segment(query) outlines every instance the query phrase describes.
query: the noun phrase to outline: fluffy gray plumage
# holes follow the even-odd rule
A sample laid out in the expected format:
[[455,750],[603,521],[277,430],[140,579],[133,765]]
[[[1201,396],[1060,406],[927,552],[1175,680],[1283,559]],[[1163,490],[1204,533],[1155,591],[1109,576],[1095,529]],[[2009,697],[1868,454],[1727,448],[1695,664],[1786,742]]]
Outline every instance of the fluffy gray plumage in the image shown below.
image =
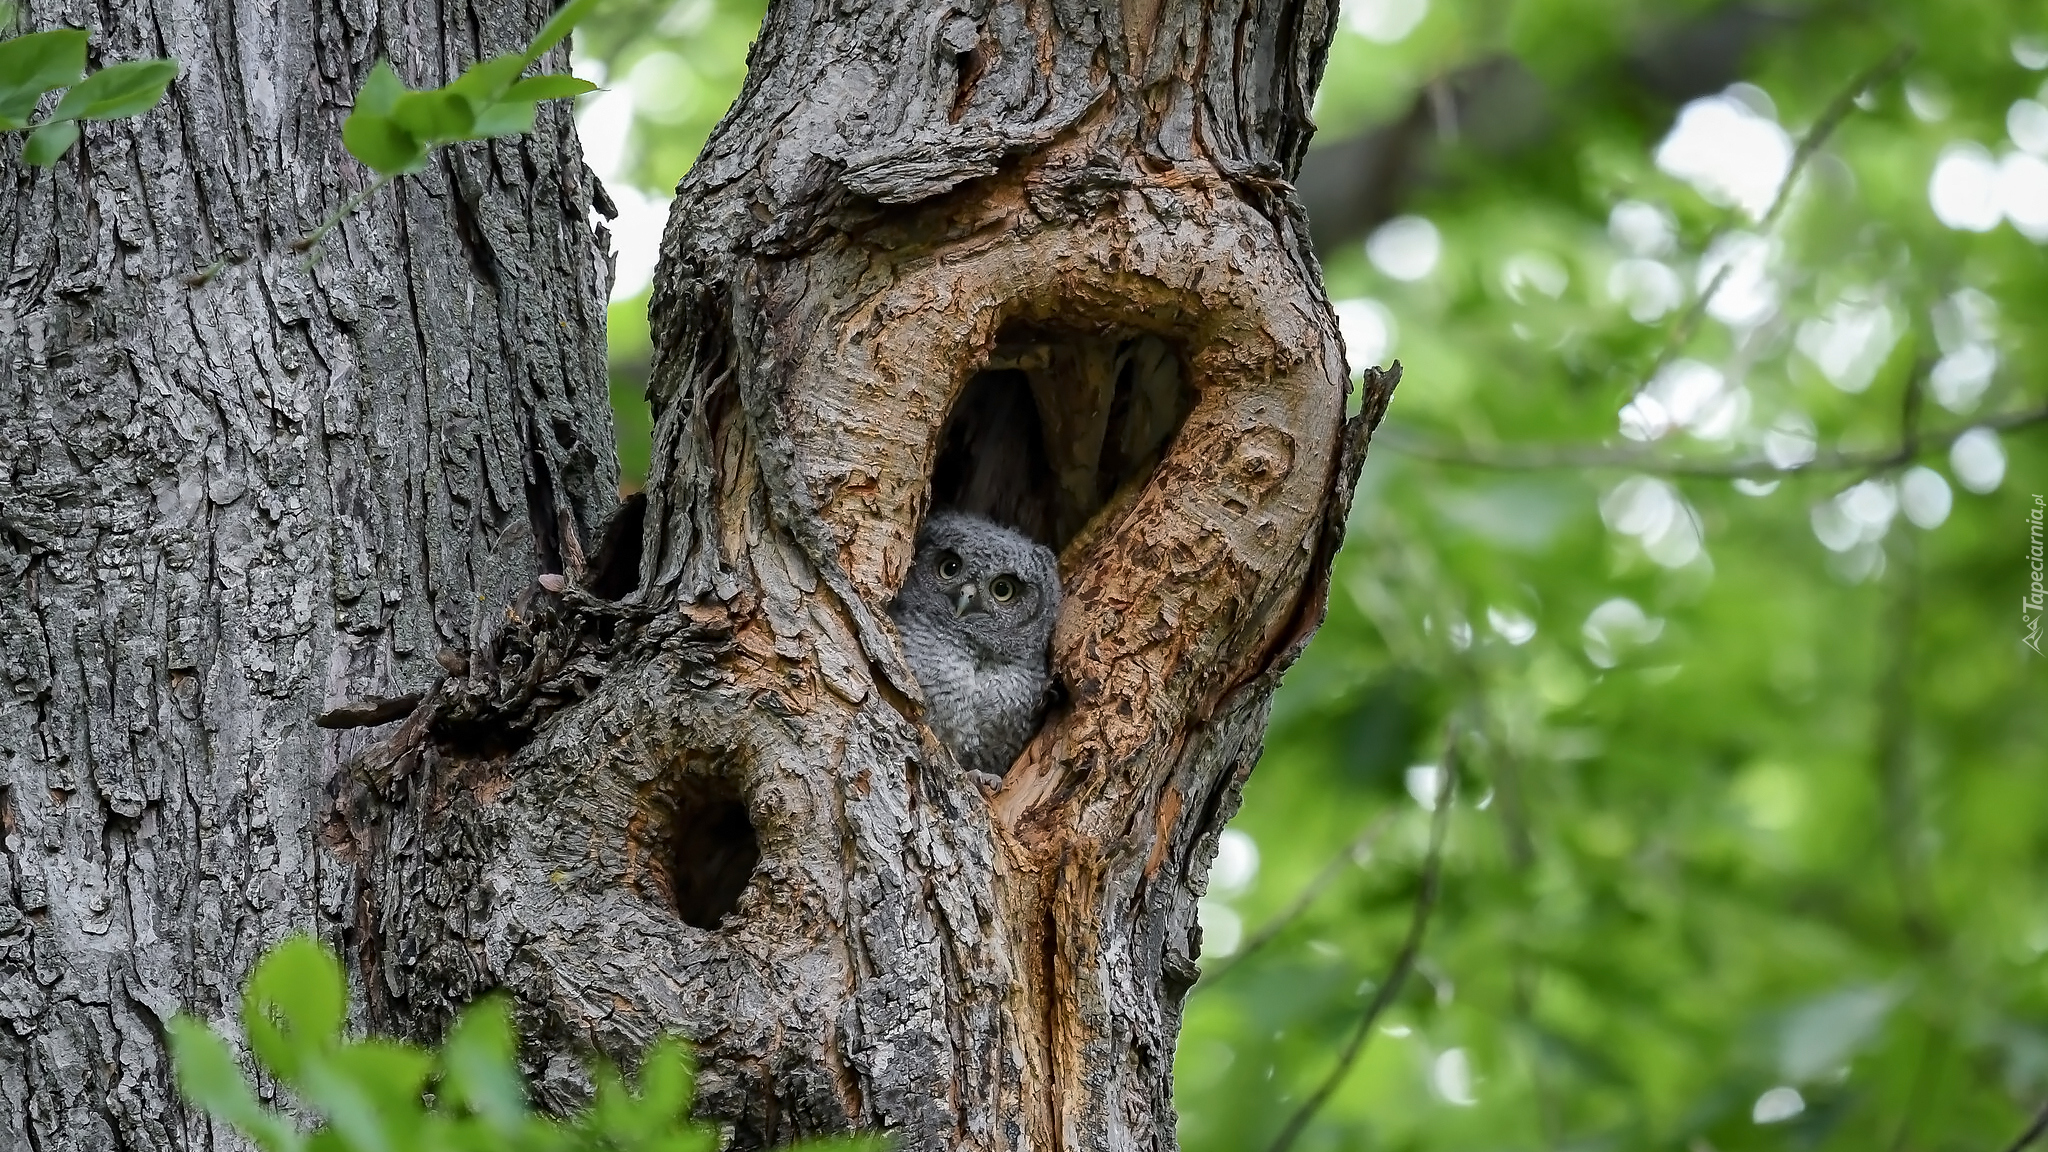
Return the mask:
[[889,610],[903,639],[906,656],[927,700],[927,722],[967,770],[1000,776],[1006,772],[1038,725],[1049,683],[1048,645],[1061,598],[1054,553],[1021,534],[973,514],[942,510],[931,515],[919,535],[914,567]]

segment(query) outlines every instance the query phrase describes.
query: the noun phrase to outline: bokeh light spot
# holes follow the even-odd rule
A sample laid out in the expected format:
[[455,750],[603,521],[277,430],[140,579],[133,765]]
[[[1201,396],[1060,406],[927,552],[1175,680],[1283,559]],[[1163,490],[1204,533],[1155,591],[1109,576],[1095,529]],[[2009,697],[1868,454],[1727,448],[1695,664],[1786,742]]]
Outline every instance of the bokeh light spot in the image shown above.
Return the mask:
[[1935,529],[1946,520],[1952,508],[1953,496],[1949,485],[1939,473],[1925,466],[1915,466],[1904,473],[1899,480],[1899,503],[1902,511],[1911,522],[1923,529]]
[[1219,837],[1217,853],[1210,872],[1210,882],[1212,889],[1223,895],[1234,895],[1246,889],[1256,877],[1260,862],[1260,856],[1256,841],[1248,834],[1236,828],[1226,828]]
[[1979,427],[1967,431],[1952,444],[1950,455],[1951,469],[1960,484],[1972,492],[1984,494],[1995,490],[2001,484],[2006,468],[2006,458],[1997,434],[1993,429]]
[[1693,185],[1707,200],[1718,205],[1739,207],[1753,219],[1761,219],[1789,171],[1793,149],[1791,138],[1776,121],[1753,106],[1757,101],[1733,92],[1693,100],[1681,110],[1677,122],[1656,150],[1655,162],[1660,169]]
[[1369,261],[1384,274],[1396,280],[1417,281],[1429,276],[1438,264],[1441,254],[1441,236],[1435,225],[1425,217],[1410,215],[1393,218],[1374,231],[1365,243]]
[[1392,44],[1405,39],[1426,16],[1429,8],[1428,0],[1349,0],[1340,6],[1344,27],[1375,43]]
[[1988,149],[1974,142],[1962,141],[1949,144],[1941,152],[1929,181],[1928,199],[1936,218],[1948,228],[1985,233],[1996,227],[2002,217],[1998,184],[1998,168]]
[[1805,1101],[1797,1089],[1789,1086],[1778,1086],[1768,1090],[1759,1096],[1752,1109],[1752,1121],[1759,1126],[1782,1122],[1797,1116],[1805,1111]]
[[1362,297],[1335,301],[1333,307],[1345,347],[1347,361],[1355,379],[1367,368],[1387,363],[1393,353],[1398,334],[1398,326],[1389,309],[1377,300]]

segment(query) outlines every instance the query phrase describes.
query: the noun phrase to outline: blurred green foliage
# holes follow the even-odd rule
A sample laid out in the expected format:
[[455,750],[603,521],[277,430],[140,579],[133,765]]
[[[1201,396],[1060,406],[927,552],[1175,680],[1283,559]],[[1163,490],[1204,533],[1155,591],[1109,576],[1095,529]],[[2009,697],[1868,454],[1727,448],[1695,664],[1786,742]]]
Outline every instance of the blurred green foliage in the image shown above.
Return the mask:
[[[1733,10],[1698,0],[1351,0],[1317,108],[1324,146],[1398,117],[1435,83],[1481,60],[1511,58],[1542,87],[1541,133],[1520,149],[1483,148],[1486,124],[1438,123],[1432,169],[1378,233],[1321,254],[1354,353],[1402,359],[1408,374],[1367,464],[1324,627],[1279,696],[1269,739],[1203,905],[1211,976],[1193,991],[1178,1060],[1182,1145],[1192,1152],[1262,1149],[1324,1076],[1392,961],[1418,893],[1443,726],[1454,709],[1472,719],[1438,900],[1415,972],[1297,1149],[1685,1149],[1689,1152],[2001,1148],[2048,1092],[2048,666],[2027,646],[2030,514],[2048,492],[2048,426],[1958,432],[2048,404],[2048,200],[2036,165],[2048,155],[2048,9],[1986,0],[1777,5],[1739,64],[1740,85],[1688,109],[1654,95],[1635,47],[1671,23]],[[735,90],[758,5],[650,0],[584,47],[602,58],[651,94],[623,168],[649,188],[670,184]],[[1759,221],[1794,147],[1864,72],[1904,46],[1914,52],[1828,131],[1768,228]],[[645,326],[621,324],[614,309],[617,362],[644,361]],[[1733,263],[1713,301],[1700,302],[1719,265]]]
[[766,0],[608,0],[578,30],[574,47],[581,60],[598,64],[608,86],[631,93],[634,115],[628,138],[624,175],[638,187],[668,195],[687,170],[736,95],[745,76],[747,52],[765,14]]
[[[186,1098],[270,1152],[711,1152],[722,1145],[718,1127],[688,1120],[693,1078],[681,1043],[665,1040],[646,1054],[633,1087],[607,1066],[597,1069],[593,1100],[585,1110],[560,1120],[531,1113],[515,1058],[516,1040],[506,1002],[497,996],[469,1005],[436,1051],[384,1038],[350,1039],[343,1034],[348,996],[338,959],[310,937],[295,937],[273,948],[259,961],[245,990],[241,1018],[246,1045],[264,1074],[292,1090],[300,1109],[267,1104],[245,1078],[223,1038],[202,1022],[180,1014],[168,1025],[179,1086]],[[804,1143],[807,1152],[876,1152],[879,1142],[863,1139]],[[299,1127],[302,1114],[314,1119],[310,1132]]]
[[[636,189],[664,205],[738,92],[745,75],[747,52],[765,12],[765,0],[607,0],[579,28],[574,42],[579,74],[598,80],[628,105],[624,124],[602,127],[601,133],[624,129],[617,157],[592,157],[617,194]],[[650,346],[646,318],[650,293],[642,288],[614,301],[609,311],[612,368],[611,392],[618,429],[623,477],[628,490],[644,482],[651,439],[651,419],[644,395]],[[631,244],[651,244],[658,238],[647,223],[640,225],[647,233],[629,238]],[[583,103],[586,113],[599,109],[598,98]],[[614,227],[632,229],[631,213]],[[599,113],[608,120],[618,107]]]

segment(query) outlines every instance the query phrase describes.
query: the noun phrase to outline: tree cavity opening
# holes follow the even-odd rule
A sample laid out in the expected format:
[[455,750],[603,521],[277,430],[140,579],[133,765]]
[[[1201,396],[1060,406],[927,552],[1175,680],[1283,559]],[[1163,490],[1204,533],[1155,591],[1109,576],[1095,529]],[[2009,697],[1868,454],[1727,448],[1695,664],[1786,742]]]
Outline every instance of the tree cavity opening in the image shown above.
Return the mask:
[[1141,489],[1193,405],[1194,396],[1178,350],[1164,338],[1145,332],[1081,333],[1048,325],[1013,323],[1004,327],[987,362],[970,375],[947,419],[932,477],[932,506],[957,508],[987,516],[1062,551],[1101,511]]
[[673,793],[667,832],[667,887],[676,911],[685,923],[707,930],[719,928],[721,921],[735,910],[761,856],[760,846],[746,803],[735,784],[721,777],[692,775],[678,782]]

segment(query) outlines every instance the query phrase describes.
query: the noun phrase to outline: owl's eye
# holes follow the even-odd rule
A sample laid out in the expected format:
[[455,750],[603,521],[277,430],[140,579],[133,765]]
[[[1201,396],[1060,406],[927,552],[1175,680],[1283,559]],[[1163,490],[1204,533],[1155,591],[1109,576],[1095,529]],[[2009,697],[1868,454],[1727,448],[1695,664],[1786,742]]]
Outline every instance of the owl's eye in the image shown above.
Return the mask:
[[1016,595],[1018,588],[1016,581],[1007,576],[998,576],[990,581],[988,586],[991,597],[998,602],[1008,602]]
[[951,579],[958,575],[962,567],[960,559],[956,556],[948,554],[940,559],[937,568],[938,575],[943,579]]

